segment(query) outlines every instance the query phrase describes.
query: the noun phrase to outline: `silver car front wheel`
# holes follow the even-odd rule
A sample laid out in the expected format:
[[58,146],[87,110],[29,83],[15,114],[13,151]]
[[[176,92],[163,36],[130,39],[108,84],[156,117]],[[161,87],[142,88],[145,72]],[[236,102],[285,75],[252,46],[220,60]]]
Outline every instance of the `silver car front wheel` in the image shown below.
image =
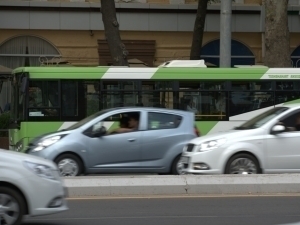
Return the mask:
[[77,156],[70,154],[64,154],[66,155],[62,155],[55,160],[59,170],[60,176],[65,177],[71,176],[69,177],[79,176],[82,172],[82,164],[80,160],[79,160]]
[[25,211],[25,207],[24,200],[18,192],[10,188],[2,187],[0,187],[0,224],[3,225],[19,225],[21,222]]
[[257,161],[253,156],[246,154],[239,154],[234,156],[228,161],[225,171],[226,174],[256,174],[260,173],[260,170],[259,165]]

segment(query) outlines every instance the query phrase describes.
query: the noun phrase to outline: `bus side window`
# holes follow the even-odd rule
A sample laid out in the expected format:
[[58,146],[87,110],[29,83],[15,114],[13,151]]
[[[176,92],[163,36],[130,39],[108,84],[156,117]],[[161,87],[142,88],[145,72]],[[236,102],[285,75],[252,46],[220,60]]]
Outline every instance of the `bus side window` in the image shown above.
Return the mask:
[[266,92],[258,91],[231,91],[230,94],[229,100],[230,104],[230,116],[234,116],[240,114],[246,113],[252,111],[268,107],[273,105],[273,102],[274,96],[273,92],[265,91]]
[[72,117],[74,116],[78,116],[78,82],[76,81],[69,80],[65,80],[61,82],[61,91],[62,97],[61,95],[62,101],[62,116]]

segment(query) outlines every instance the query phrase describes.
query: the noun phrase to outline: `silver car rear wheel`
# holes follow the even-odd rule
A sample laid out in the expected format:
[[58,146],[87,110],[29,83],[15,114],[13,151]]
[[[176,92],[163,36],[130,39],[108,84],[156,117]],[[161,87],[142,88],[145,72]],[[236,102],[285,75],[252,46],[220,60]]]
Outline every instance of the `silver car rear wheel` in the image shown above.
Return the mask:
[[172,167],[171,174],[176,175],[181,175],[186,174],[183,171],[183,166],[184,166],[180,159],[181,157],[181,155],[180,155],[176,157],[173,162]]
[[0,187],[0,224],[3,225],[17,225],[21,223],[25,208],[23,199],[18,192],[10,188],[2,187]]
[[257,161],[253,156],[246,154],[239,154],[234,156],[228,161],[225,171],[226,174],[256,174],[260,173],[260,170],[259,165]]

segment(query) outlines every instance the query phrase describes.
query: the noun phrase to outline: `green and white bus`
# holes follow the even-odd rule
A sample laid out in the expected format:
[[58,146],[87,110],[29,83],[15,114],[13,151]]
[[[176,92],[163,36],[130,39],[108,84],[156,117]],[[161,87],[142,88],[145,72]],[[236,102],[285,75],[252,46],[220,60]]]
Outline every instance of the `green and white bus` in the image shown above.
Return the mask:
[[[24,151],[30,140],[42,134],[64,129],[76,122],[100,110],[109,108],[127,106],[163,107],[168,108],[195,111],[195,124],[202,135],[229,129],[274,106],[300,100],[300,69],[292,68],[243,67],[235,68],[206,68],[206,66],[196,66],[191,63],[184,64],[173,61],[156,68],[106,67],[23,67],[15,69],[12,74],[12,92],[11,113],[12,123],[9,133],[10,149],[18,151]],[[112,119],[109,123],[112,129],[119,124]]]

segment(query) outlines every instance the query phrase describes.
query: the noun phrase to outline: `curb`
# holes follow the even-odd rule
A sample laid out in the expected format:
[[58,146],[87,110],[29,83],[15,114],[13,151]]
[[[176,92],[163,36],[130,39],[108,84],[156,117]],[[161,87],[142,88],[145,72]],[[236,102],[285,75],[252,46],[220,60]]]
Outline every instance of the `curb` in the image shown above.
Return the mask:
[[279,175],[214,175],[210,176],[206,175],[201,176],[193,175],[169,176],[159,176],[155,175],[149,176],[119,176],[109,177],[105,176],[89,177],[84,177],[64,178],[64,183],[68,190],[69,197],[118,196],[131,196],[154,195],[213,195],[218,194],[227,195],[240,194],[244,195],[255,194],[293,194],[300,193],[300,174],[281,174]]

